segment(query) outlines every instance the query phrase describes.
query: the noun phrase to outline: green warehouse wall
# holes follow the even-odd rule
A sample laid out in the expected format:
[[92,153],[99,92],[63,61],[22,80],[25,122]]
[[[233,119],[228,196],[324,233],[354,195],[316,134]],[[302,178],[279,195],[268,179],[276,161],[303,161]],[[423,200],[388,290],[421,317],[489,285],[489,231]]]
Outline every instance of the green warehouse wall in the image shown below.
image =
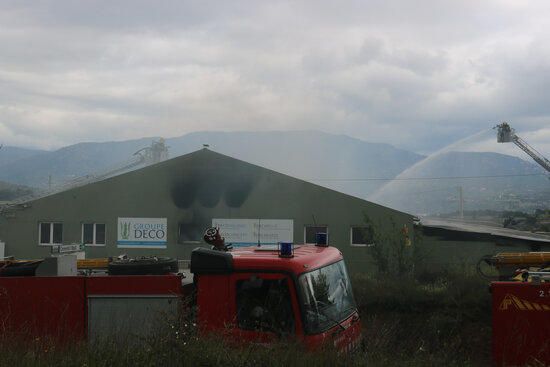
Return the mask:
[[[39,245],[38,230],[39,222],[63,222],[63,244],[82,243],[82,223],[106,223],[106,246],[87,247],[86,256],[90,258],[112,256],[126,253],[130,256],[149,255],[169,256],[187,260],[192,249],[198,246],[200,242],[178,243],[178,228],[181,223],[188,238],[201,242],[203,230],[211,225],[212,218],[235,218],[292,219],[294,223],[294,242],[303,242],[304,225],[328,225],[329,242],[342,251],[352,272],[367,271],[372,267],[371,247],[351,247],[350,242],[350,226],[362,225],[365,212],[379,227],[379,231],[400,231],[404,224],[412,231],[412,216],[300,180],[204,149],[199,151],[98,182],[59,193],[3,210],[0,219],[0,239],[6,243],[6,254],[22,258],[42,258],[50,255],[50,247]],[[168,230],[167,249],[126,249],[117,247],[117,219],[120,217],[167,218]]]
[[550,251],[550,243],[545,243],[514,238],[501,238],[483,234],[441,230],[437,229],[438,234],[432,233],[435,231],[424,228],[424,234],[417,241],[417,245],[422,259],[420,265],[424,267],[429,272],[437,272],[445,269],[449,270],[474,269],[478,262],[483,256],[505,252]]

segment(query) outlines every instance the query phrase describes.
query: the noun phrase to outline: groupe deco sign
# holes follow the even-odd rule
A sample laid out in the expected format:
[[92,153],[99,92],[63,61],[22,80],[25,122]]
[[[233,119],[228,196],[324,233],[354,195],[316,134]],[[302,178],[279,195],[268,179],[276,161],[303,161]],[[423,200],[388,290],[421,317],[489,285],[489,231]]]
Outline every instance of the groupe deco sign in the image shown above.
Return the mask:
[[118,218],[118,226],[117,247],[122,248],[166,248],[167,240],[167,218]]

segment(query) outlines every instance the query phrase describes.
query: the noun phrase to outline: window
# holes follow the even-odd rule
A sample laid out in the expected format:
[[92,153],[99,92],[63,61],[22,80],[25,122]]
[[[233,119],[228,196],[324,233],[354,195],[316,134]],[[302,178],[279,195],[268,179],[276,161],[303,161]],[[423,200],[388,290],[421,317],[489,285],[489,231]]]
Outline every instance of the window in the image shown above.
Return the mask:
[[351,246],[366,247],[374,244],[374,232],[372,226],[353,226],[350,228]]
[[306,226],[305,229],[304,242],[307,243],[315,243],[317,242],[316,238],[316,234],[319,233],[326,233],[327,235],[327,244],[328,242],[328,226]]
[[264,279],[253,276],[247,280],[238,280],[236,284],[237,310],[237,319],[239,328],[246,330],[272,332],[279,335],[284,334],[289,334],[294,332],[294,318],[291,303],[291,298],[289,289],[287,279],[283,278],[279,279]]
[[44,245],[58,244],[62,244],[63,240],[63,223],[41,222],[39,225],[39,240],[40,238],[39,244]]
[[82,228],[82,243],[85,245],[105,245],[105,224],[93,223],[83,223]]
[[178,244],[190,243],[193,244],[201,243],[204,233],[204,229],[208,227],[208,223],[202,226],[197,224],[193,224],[179,223],[178,228]]
[[298,279],[299,291],[301,294],[302,310],[304,317],[304,325],[306,333],[311,334],[317,334],[337,325],[356,311],[356,306],[347,272],[343,260],[302,275]]

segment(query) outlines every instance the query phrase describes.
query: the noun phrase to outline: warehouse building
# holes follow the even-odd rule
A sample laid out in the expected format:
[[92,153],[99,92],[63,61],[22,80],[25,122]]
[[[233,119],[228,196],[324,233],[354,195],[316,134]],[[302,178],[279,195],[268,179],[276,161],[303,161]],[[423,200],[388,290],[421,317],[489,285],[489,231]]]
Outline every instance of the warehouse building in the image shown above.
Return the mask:
[[423,265],[433,271],[444,269],[461,269],[476,264],[482,257],[499,253],[508,252],[516,253],[521,252],[541,252],[550,251],[550,234],[528,232],[488,225],[473,221],[469,222],[459,219],[447,218],[443,219],[431,218],[423,218],[421,223],[417,225],[417,232],[422,233],[421,250]]
[[280,241],[291,241],[295,243],[314,242],[316,232],[327,232],[329,243],[342,251],[352,271],[364,271],[371,263],[370,253],[374,240],[364,215],[373,223],[378,223],[381,230],[397,232],[409,241],[408,229],[412,227],[412,216],[220,154],[207,148],[113,177],[30,201],[3,207],[0,217],[0,240],[5,243],[4,255],[19,258],[41,258],[50,256],[55,245],[81,244],[87,258],[118,256],[124,253],[130,256],[153,255],[189,259],[191,249],[204,244],[202,237],[205,229],[213,225],[219,226],[228,243],[238,246],[276,243]]

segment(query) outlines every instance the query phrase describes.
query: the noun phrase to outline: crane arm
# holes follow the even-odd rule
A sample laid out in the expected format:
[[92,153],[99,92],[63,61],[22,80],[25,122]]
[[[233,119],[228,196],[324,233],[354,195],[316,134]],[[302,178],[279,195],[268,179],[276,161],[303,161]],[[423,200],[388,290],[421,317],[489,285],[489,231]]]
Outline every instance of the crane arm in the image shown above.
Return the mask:
[[533,148],[528,145],[525,141],[518,136],[514,134],[512,139],[515,144],[532,158],[547,171],[550,172],[550,161],[543,156]]
[[550,161],[537,151],[528,144],[516,134],[514,129],[507,123],[503,122],[495,127],[497,130],[497,142],[502,143],[512,142],[516,145],[526,153],[541,166],[548,172],[550,172]]

